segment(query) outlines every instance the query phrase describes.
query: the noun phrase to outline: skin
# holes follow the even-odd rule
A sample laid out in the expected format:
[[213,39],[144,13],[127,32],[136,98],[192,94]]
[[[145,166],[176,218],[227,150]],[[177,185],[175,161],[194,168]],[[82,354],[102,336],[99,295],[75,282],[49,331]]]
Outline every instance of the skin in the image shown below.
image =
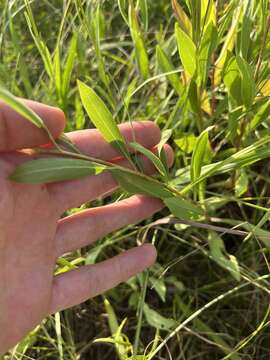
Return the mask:
[[[111,232],[129,224],[138,222],[150,216],[162,208],[162,204],[159,200],[142,196],[133,196],[128,199],[101,207],[88,209],[74,215],[60,219],[62,214],[67,210],[110,193],[117,188],[117,184],[110,174],[106,173],[73,181],[41,185],[21,184],[10,181],[8,177],[18,164],[28,160],[33,156],[21,149],[29,149],[49,143],[46,133],[24,119],[5,104],[0,102],[0,274],[0,328],[5,330],[0,332],[0,355],[12,347],[45,318],[49,314],[73,306],[99,294],[115,286],[152,265],[156,258],[155,248],[149,244],[136,247],[108,260],[92,265],[82,267],[64,274],[54,276],[54,270],[57,257],[73,250],[87,245]],[[84,154],[109,161],[113,159],[126,167],[127,163],[122,159],[115,159],[118,155],[103,139],[97,130],[84,130],[67,134]],[[136,141],[151,149],[160,141],[160,129],[152,122],[134,122],[132,128],[127,124],[120,125],[120,129],[127,141]],[[65,121],[63,113],[58,109],[34,102],[23,100],[41,117],[55,138],[63,132]],[[166,144],[165,148],[169,165],[174,160],[171,148]],[[153,172],[151,164],[144,159],[145,172]]]

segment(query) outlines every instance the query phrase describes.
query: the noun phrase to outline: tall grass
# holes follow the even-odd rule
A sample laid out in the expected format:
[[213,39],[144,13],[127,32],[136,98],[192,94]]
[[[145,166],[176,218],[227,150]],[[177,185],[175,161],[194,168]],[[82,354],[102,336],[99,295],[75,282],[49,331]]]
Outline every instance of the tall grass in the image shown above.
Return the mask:
[[[175,163],[165,183],[188,199],[189,207],[173,198],[165,201],[169,209],[137,226],[130,226],[100,240],[94,245],[66,255],[58,261],[56,272],[99,261],[144,240],[153,242],[158,250],[158,262],[147,272],[97,298],[47,319],[4,358],[23,359],[179,359],[267,359],[270,355],[269,320],[269,253],[270,243],[269,220],[269,180],[270,54],[269,40],[270,20],[268,0],[246,0],[216,1],[212,0],[156,1],[139,0],[69,1],[2,0],[0,4],[1,15],[0,54],[0,82],[15,95],[30,98],[61,107],[67,116],[67,131],[93,127],[80,99],[78,80],[88,84],[92,93],[106,104],[105,116],[118,122],[150,119],[158,124],[175,150]],[[155,160],[157,168],[165,173],[161,156]],[[203,212],[194,217],[195,203]],[[82,207],[99,205],[104,202],[99,201]],[[118,199],[117,193],[105,202]],[[126,152],[119,136],[121,151]],[[181,218],[170,217],[171,212]]]

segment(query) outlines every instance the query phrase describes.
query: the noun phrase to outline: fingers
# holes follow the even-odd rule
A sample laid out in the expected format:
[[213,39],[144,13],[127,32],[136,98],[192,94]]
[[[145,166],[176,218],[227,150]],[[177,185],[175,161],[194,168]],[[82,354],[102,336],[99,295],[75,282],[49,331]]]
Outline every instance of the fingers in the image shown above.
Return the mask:
[[122,227],[139,222],[146,218],[151,216],[162,208],[163,204],[160,200],[148,197],[140,196],[133,196],[129,198],[109,205],[96,208],[88,209],[74,215],[64,218],[59,221],[56,237],[56,256],[58,257],[65,253],[82,247],[94,242],[100,237],[102,237]]
[[[48,136],[44,130],[36,127],[36,126],[25,119],[2,101],[0,101],[0,151],[11,151],[25,148],[29,148],[48,143],[49,141]],[[54,137],[56,138],[63,132],[65,125],[65,120],[63,112],[60,109],[41,104],[36,102],[25,100],[21,100],[40,116]]]
[[[111,174],[107,171],[99,175],[87,177],[76,180],[58,183],[48,184],[47,188],[55,202],[58,208],[60,214],[68,209],[79,206],[83,203],[91,201],[107,194],[118,188],[118,185]],[[168,165],[171,166],[173,162],[173,151],[169,145],[165,145],[164,147],[167,158]],[[154,167],[150,161],[142,157],[144,165],[145,172],[149,174],[155,171]],[[129,165],[126,161],[122,160],[117,162],[119,165],[128,167]]]
[[51,313],[53,313],[78,304],[88,299],[104,292],[120,283],[128,280],[129,278],[142,271],[153,264],[156,258],[156,251],[154,247],[148,243],[144,245],[127,251],[113,258],[97,264],[83,267],[58,276],[54,280],[52,294]]
[[[73,141],[81,151],[83,153],[96,158],[106,160],[111,160],[116,157],[119,157],[119,153],[109,144],[105,141],[99,131],[95,129],[87,129],[89,130],[84,130],[72,132],[67,134],[71,141]],[[154,123],[150,121],[142,121],[140,122],[126,123],[119,125],[120,130],[125,139],[127,143],[136,141],[137,142],[148,148],[154,147],[160,140],[161,135],[159,127]]]

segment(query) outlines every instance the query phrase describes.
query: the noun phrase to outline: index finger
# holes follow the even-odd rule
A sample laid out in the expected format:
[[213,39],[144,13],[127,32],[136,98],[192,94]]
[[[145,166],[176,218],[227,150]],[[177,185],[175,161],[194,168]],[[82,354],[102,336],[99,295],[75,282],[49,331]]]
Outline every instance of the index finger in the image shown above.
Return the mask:
[[[45,144],[49,142],[48,134],[44,130],[37,127],[19,114],[4,102],[0,100],[0,152],[4,152],[17,150],[25,148],[29,148]],[[19,99],[22,101],[41,117],[53,137],[56,138],[63,132],[65,125],[65,118],[64,113],[60,109],[29,100]]]

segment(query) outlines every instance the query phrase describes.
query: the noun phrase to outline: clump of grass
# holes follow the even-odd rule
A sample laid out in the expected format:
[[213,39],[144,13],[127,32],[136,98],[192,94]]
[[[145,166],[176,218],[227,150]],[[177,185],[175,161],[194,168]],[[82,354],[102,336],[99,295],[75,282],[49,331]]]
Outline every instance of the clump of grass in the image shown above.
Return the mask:
[[[166,2],[145,0],[88,2],[82,0],[68,1],[61,7],[57,1],[50,2],[10,1],[4,0],[0,5],[2,16],[0,44],[1,50],[0,80],[14,94],[54,104],[63,108],[68,120],[67,130],[97,126],[106,138],[132,163],[132,170],[110,168],[126,192],[141,192],[162,198],[169,209],[139,226],[131,226],[101,240],[93,247],[82,249],[58,260],[58,271],[67,271],[75,266],[96,262],[130,246],[135,241],[146,239],[156,244],[159,256],[157,264],[147,272],[108,292],[105,302],[101,297],[49,318],[15,348],[13,356],[38,358],[149,359],[263,358],[270,353],[268,330],[269,320],[269,208],[269,129],[270,101],[269,33],[270,27],[269,2],[265,0],[236,1],[192,0]],[[159,178],[145,177],[130,157],[116,124],[136,119],[153,119],[163,130],[164,141],[169,140],[176,153],[174,168],[168,173],[162,151],[155,156],[137,144],[132,146],[150,158],[159,172]],[[64,174],[56,159],[41,160],[17,169],[14,178],[18,181],[44,181],[44,176],[50,169],[50,181],[96,173],[112,165],[79,154],[63,137],[53,151],[66,164]],[[5,90],[1,90],[2,97],[16,108],[15,99]],[[43,125],[24,109],[18,109],[39,125]],[[54,173],[56,162],[60,173]]]

